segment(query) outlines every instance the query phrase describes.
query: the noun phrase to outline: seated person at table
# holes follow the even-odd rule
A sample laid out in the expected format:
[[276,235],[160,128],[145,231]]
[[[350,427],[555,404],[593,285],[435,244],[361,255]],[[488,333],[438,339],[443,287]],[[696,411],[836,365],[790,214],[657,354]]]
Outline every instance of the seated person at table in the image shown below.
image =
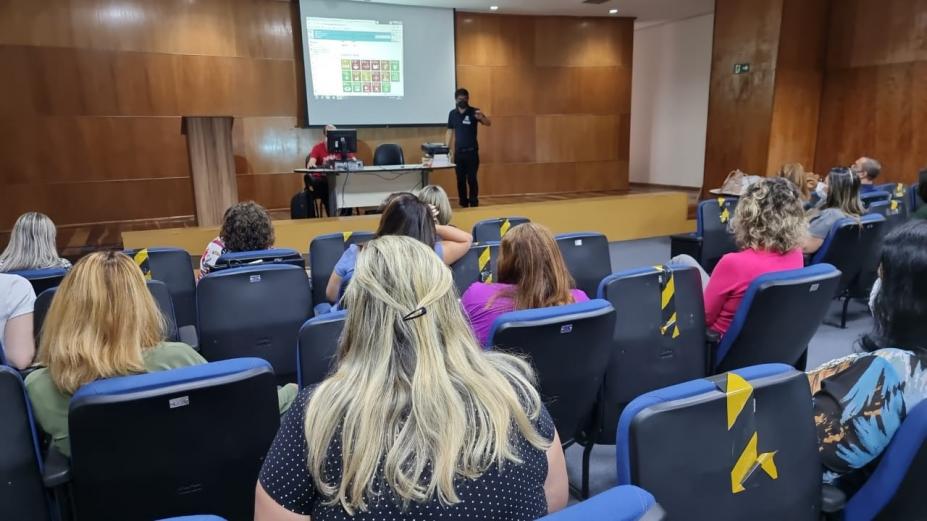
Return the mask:
[[16,221],[10,234],[9,243],[0,256],[0,272],[8,272],[26,270],[54,268],[70,268],[71,264],[68,260],[59,257],[56,247],[56,227],[50,218],[42,213],[34,212],[28,212],[21,215]]
[[907,414],[927,396],[927,268],[927,221],[915,220],[896,228],[885,237],[881,259],[882,287],[874,302],[874,322],[872,331],[860,339],[858,347],[861,352],[826,363],[808,373],[814,400],[814,408],[824,470],[824,481],[835,485],[851,495],[865,481]]
[[[391,196],[387,201],[375,236],[399,235],[411,237],[431,247],[446,264],[452,264],[465,255],[472,244],[472,236],[466,232],[450,226],[436,224],[435,212],[412,193],[398,193]],[[333,303],[337,302],[343,284],[351,278],[360,248],[356,245],[349,245],[337,263],[326,287],[326,297]]]
[[36,296],[32,286],[29,281],[18,275],[0,273],[0,345],[2,345],[2,354],[7,364],[20,370],[27,368],[32,363],[35,353],[35,345],[33,329],[33,313]]
[[708,328],[722,335],[726,333],[749,286],[756,278],[767,273],[802,268],[804,264],[801,246],[806,230],[806,223],[803,208],[797,187],[784,178],[764,178],[746,189],[739,202],[731,226],[740,251],[723,255],[710,277],[692,257],[683,254],[670,261],[670,265],[695,267],[699,269],[704,287],[705,317]]
[[[318,168],[327,167],[328,163],[338,158],[333,154],[329,154],[327,147],[327,135],[330,130],[337,130],[335,125],[327,124],[322,130],[322,140],[314,145],[307,157],[305,162],[306,168]],[[304,175],[305,185],[310,192],[313,199],[319,199],[323,202],[322,206],[327,213],[328,209],[329,189],[328,180],[325,174],[315,173]],[[350,215],[350,209],[342,209],[342,215]],[[354,153],[347,155],[351,159],[356,158]]]
[[536,378],[528,362],[506,354],[480,351],[461,312],[451,273],[425,244],[408,237],[385,236],[368,242],[358,256],[356,270],[344,297],[348,313],[339,345],[335,372],[317,386],[303,390],[284,419],[264,462],[256,488],[254,520],[438,520],[529,521],[565,507],[568,497],[568,483],[561,444],[552,420],[535,388]]
[[215,266],[216,262],[224,253],[254,251],[272,248],[275,240],[273,225],[270,215],[264,207],[252,201],[237,203],[226,210],[219,236],[210,242],[200,260],[200,278],[209,273]]
[[[142,272],[132,259],[119,252],[110,251],[91,253],[80,260],[61,283],[44,322],[37,362],[40,367],[26,377],[25,384],[38,425],[50,436],[53,445],[69,456],[68,416],[69,402],[73,394],[82,386],[99,379],[159,371],[207,363],[202,356],[185,343],[165,342],[165,325],[164,318],[147,288]],[[294,400],[297,390],[294,383],[279,390],[281,412]]]
[[582,290],[573,289],[574,283],[552,234],[547,228],[535,223],[524,223],[510,229],[502,238],[498,266],[498,283],[475,282],[461,296],[461,303],[480,344],[486,346],[493,323],[498,316],[511,311],[555,306],[587,301],[588,297]]
[[858,177],[860,181],[860,194],[865,194],[877,190],[875,182],[881,171],[881,163],[874,159],[866,157],[860,157],[854,164],[851,169]]
[[818,251],[835,223],[841,219],[849,217],[858,219],[865,213],[862,206],[859,196],[860,181],[858,176],[848,169],[840,167],[832,169],[825,180],[826,190],[826,196],[822,204],[809,212],[809,229],[803,245],[803,251],[808,254],[812,254]]
[[445,191],[441,186],[435,185],[428,185],[423,188],[416,194],[421,201],[433,207],[437,210],[437,225],[449,225],[452,217],[452,208],[448,197]]

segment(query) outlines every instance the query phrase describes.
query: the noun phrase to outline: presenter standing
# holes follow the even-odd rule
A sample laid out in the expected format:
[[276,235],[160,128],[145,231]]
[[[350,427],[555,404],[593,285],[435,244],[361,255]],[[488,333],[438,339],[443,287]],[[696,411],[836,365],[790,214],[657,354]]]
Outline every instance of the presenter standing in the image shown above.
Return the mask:
[[456,108],[450,111],[447,127],[445,141],[450,147],[452,136],[454,140],[454,154],[453,159],[456,164],[457,185],[460,205],[465,208],[479,206],[478,193],[478,182],[477,175],[480,161],[478,152],[477,129],[478,123],[491,127],[491,120],[480,109],[469,105],[469,92],[464,87],[455,91]]

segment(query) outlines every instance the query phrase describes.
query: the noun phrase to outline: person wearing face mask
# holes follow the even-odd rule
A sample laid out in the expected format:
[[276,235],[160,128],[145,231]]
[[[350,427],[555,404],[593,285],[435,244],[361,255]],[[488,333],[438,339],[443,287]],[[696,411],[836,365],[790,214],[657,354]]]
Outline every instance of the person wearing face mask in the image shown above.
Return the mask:
[[459,201],[462,208],[479,206],[477,173],[479,168],[479,158],[477,136],[477,124],[491,126],[491,120],[480,109],[469,105],[469,92],[465,88],[460,88],[455,91],[456,108],[450,111],[445,139],[445,144],[451,145],[451,139],[454,139],[454,154],[453,158],[456,165],[456,172]]

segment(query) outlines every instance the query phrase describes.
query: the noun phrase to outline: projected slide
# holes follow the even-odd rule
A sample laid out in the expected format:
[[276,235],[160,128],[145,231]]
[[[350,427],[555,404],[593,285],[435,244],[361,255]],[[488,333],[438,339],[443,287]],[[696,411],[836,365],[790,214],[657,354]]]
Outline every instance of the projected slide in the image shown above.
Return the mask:
[[401,22],[382,23],[374,20],[361,20],[307,17],[309,62],[311,69],[312,92],[316,99],[341,99],[347,97],[381,97],[402,98],[404,94],[403,35],[403,26]]

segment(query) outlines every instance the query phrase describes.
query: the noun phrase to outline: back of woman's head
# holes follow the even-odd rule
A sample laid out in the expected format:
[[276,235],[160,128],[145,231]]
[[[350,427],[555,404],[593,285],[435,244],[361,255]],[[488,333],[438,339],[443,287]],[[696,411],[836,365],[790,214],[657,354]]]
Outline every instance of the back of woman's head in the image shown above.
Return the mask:
[[8,245],[0,256],[0,270],[5,271],[11,271],[44,268],[55,266],[59,263],[59,258],[56,248],[56,229],[54,224],[48,216],[38,212],[28,212],[21,215],[14,224]]
[[889,233],[883,241],[880,272],[881,276],[881,288],[875,300],[873,309],[874,323],[873,332],[862,338],[862,347],[870,351],[881,348],[892,347],[919,351],[923,355],[927,355],[927,273],[927,220],[912,220]]
[[502,283],[512,284],[516,286],[509,296],[513,298],[516,309],[526,309],[568,304],[573,302],[571,291],[574,283],[552,234],[547,228],[538,224],[529,222],[511,228],[502,238],[498,266],[498,280]]
[[275,241],[274,231],[270,215],[264,207],[252,201],[245,201],[232,206],[226,210],[220,232],[220,236],[226,249],[232,252],[241,252],[261,250],[271,248]]
[[437,210],[437,218],[438,224],[447,225],[450,223],[452,216],[452,208],[448,197],[445,191],[441,186],[435,185],[427,185],[418,192],[418,198],[426,204],[434,206]]
[[[458,503],[454,479],[477,479],[490,465],[520,461],[517,447],[510,435],[517,430],[534,446],[544,450],[548,444],[537,432],[532,422],[541,410],[530,367],[522,360],[500,353],[482,353],[461,311],[450,271],[428,247],[409,237],[385,236],[368,242],[359,255],[354,275],[344,297],[348,315],[339,348],[337,370],[314,390],[305,416],[309,468],[316,485],[332,504],[339,503],[350,513],[362,510],[379,488],[377,469],[382,465],[386,483],[402,502],[424,502],[436,497],[445,504]],[[326,457],[332,441],[341,443],[341,482],[326,482]]]
[[806,181],[806,173],[803,166],[799,163],[789,163],[784,165],[783,165],[777,173],[777,177],[784,178],[791,182],[799,191],[803,199],[808,199],[810,196],[810,191]]
[[436,239],[435,223],[430,208],[413,194],[409,193],[401,193],[391,199],[384,209],[376,234],[377,237],[395,235],[411,237],[429,246],[434,247]]
[[804,239],[807,225],[802,204],[797,187],[785,178],[764,178],[748,187],[740,198],[735,215],[732,221],[732,228],[738,247],[784,253],[799,247]]
[[838,167],[830,170],[827,177],[827,196],[822,209],[831,208],[840,209],[844,213],[851,216],[860,216],[865,213],[859,197],[860,179],[851,169],[843,167]]
[[71,394],[80,386],[100,378],[144,372],[142,351],[163,341],[165,328],[163,318],[148,290],[141,270],[129,257],[119,252],[94,252],[81,259],[63,280],[56,293],[43,325],[38,358],[40,364],[48,367],[50,375],[58,388]]

